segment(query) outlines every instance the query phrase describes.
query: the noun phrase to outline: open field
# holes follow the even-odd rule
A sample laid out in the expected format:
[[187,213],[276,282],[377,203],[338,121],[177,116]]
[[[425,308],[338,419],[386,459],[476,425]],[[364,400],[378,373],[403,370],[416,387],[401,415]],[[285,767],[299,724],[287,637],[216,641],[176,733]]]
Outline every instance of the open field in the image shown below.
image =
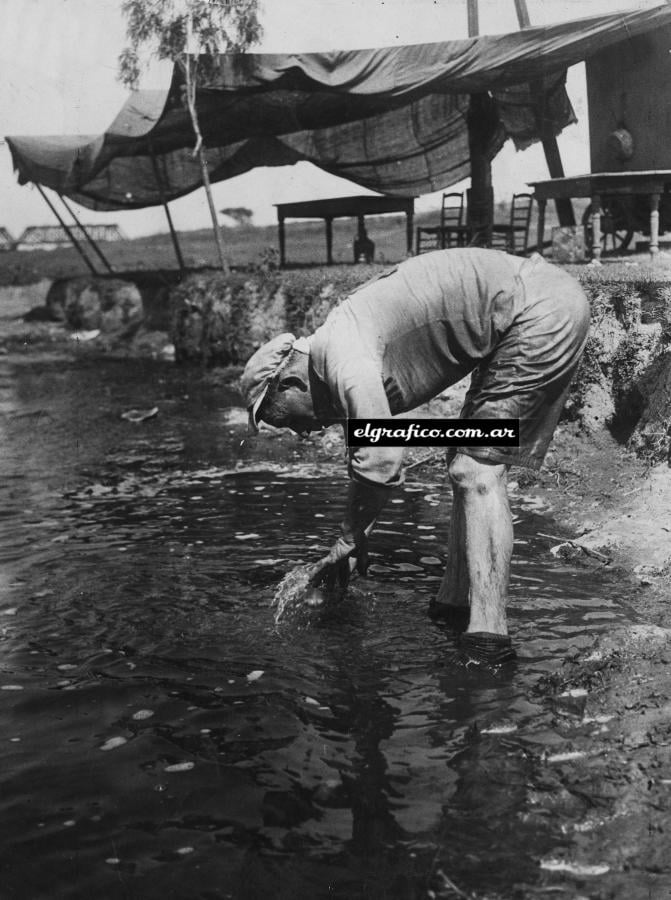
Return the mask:
[[[73,246],[65,246],[57,250],[5,251],[0,253],[0,285],[26,284],[41,280],[88,274],[87,267]],[[101,243],[100,248],[115,271],[168,270],[179,268],[169,233],[160,234],[136,239]],[[222,228],[227,257],[230,265],[235,268],[244,268],[279,259],[277,228],[273,226]],[[325,230],[322,222],[297,222],[287,224],[287,261],[289,265],[323,265],[326,260]],[[376,243],[376,261],[383,263],[394,263],[406,256],[404,216],[389,216],[382,218],[371,218],[368,223],[369,232]],[[181,232],[179,239],[186,268],[199,268],[218,265],[217,253],[212,232],[208,230]],[[347,220],[338,220],[333,224],[333,256],[336,263],[352,263],[352,242],[357,225]],[[105,267],[88,246],[86,252],[102,275]]]
[[[88,274],[88,269],[76,250],[69,244],[56,250],[0,251],[0,286],[28,284],[43,280]],[[101,242],[100,247],[115,272],[164,271],[179,268],[170,236],[167,232],[146,237],[112,242]],[[239,269],[257,266],[279,258],[278,234],[276,225],[269,226],[221,227],[229,265]],[[326,262],[325,226],[321,221],[288,221],[286,227],[286,255],[288,267],[322,265]],[[395,263],[406,257],[406,223],[403,214],[366,218],[366,227],[376,246],[375,261],[382,264]],[[179,233],[179,240],[186,268],[200,268],[218,265],[217,253],[211,229]],[[356,229],[356,220],[339,219],[333,222],[333,257],[336,264],[350,264],[352,260],[352,244]],[[415,225],[438,223],[439,216],[437,212],[415,216]],[[102,275],[106,270],[91,248],[85,244],[87,254]],[[508,212],[504,205],[498,205],[495,221],[506,221]],[[549,204],[547,220],[547,236],[555,223],[554,211]],[[534,215],[530,235],[531,242],[535,240],[535,219]]]

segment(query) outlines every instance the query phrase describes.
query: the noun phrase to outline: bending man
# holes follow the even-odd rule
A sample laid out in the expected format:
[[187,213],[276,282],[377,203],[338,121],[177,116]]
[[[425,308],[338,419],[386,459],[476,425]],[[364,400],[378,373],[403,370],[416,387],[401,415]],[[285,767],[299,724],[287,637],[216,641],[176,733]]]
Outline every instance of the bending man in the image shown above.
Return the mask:
[[[471,384],[461,415],[465,418],[511,418],[520,420],[520,447],[462,446],[448,452],[448,470],[454,496],[446,572],[430,613],[465,631],[460,644],[477,658],[501,661],[513,656],[505,613],[513,535],[505,480],[510,464],[540,468],[585,345],[590,311],[582,289],[572,277],[537,256],[525,260],[497,251],[471,248],[438,251],[413,258],[355,291],[330,313],[324,324],[308,339],[283,334],[261,347],[248,362],[242,378],[253,431],[260,421],[304,433],[352,418],[385,418],[416,408],[472,372]],[[350,485],[347,508],[340,535],[323,563],[326,577],[344,587],[353,567],[365,574],[367,537],[391,490],[402,482],[403,449],[372,446],[349,449]]]

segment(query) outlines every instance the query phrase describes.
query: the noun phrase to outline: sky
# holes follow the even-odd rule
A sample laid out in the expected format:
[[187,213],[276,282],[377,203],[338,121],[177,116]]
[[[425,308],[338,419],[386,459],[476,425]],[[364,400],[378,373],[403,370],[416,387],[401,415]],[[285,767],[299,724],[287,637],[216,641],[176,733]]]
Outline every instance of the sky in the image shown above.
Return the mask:
[[[129,94],[117,79],[117,58],[125,43],[125,22],[121,13],[121,0],[0,0],[0,136],[34,134],[98,134],[106,129]],[[466,0],[261,0],[264,36],[258,52],[324,51],[458,39],[467,36]],[[214,186],[215,208],[245,206],[253,210],[255,224],[271,224],[277,220],[273,204],[367,192],[358,185],[333,177],[304,162],[291,167],[262,168]],[[18,185],[7,146],[0,143],[0,224],[17,238],[28,225],[54,224],[55,219],[34,187]],[[579,121],[558,138],[566,175],[590,170],[584,66],[570,68],[567,87]],[[492,166],[496,197],[500,200],[526,188],[526,182],[549,177],[539,144],[519,154],[509,141]],[[526,0],[533,26],[617,10],[639,9],[660,5],[661,0]],[[162,209],[100,213],[74,207],[79,218],[86,223],[116,223],[130,238],[168,230]],[[514,0],[480,0],[480,32],[494,34],[518,29]],[[209,227],[209,214],[203,190],[171,203],[171,212],[178,230]],[[141,87],[163,87],[170,79],[169,65],[152,65],[145,75]],[[421,212],[439,207],[439,192],[419,198],[415,208]]]

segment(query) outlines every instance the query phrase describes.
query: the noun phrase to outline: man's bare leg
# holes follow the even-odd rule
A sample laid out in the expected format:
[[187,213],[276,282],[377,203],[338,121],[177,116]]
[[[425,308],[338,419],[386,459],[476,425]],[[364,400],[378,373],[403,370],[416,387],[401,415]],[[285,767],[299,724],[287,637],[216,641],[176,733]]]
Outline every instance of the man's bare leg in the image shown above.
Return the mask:
[[447,557],[446,568],[436,598],[436,614],[439,608],[447,607],[451,608],[458,607],[463,611],[464,628],[468,621],[469,595],[470,588],[466,561],[463,493],[453,483],[452,488],[452,508],[448,538]]
[[513,533],[506,486],[507,466],[486,463],[463,454],[457,454],[450,465],[449,472],[453,487],[454,503],[449,546],[448,566],[438,595],[438,602],[463,607],[465,591],[470,605],[470,617],[467,632],[483,632],[502,635],[507,635],[506,606]]

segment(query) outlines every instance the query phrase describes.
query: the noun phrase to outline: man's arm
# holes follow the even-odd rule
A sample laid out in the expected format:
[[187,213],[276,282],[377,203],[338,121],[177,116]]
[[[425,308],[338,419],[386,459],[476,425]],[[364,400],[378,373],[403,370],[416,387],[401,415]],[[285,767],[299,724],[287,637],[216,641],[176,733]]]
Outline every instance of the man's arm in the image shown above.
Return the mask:
[[345,516],[341,525],[341,533],[331,548],[328,555],[317,564],[317,573],[314,579],[316,584],[324,583],[329,591],[338,588],[345,590],[351,573],[355,570],[361,575],[366,576],[368,560],[367,544],[369,536],[379,515],[387,501],[391,488],[383,485],[352,480],[349,485]]
[[[345,588],[350,574],[355,568],[361,574],[365,574],[367,563],[367,539],[394,486],[402,483],[403,450],[398,448],[370,446],[350,448],[348,469],[351,481],[348,492],[345,516],[341,525],[341,534],[324,559],[319,581],[325,581],[328,587]],[[325,371],[327,385],[333,398],[349,418],[389,418],[391,414],[380,371],[375,361],[361,354],[355,359],[348,353],[336,354],[336,360],[328,359]]]

